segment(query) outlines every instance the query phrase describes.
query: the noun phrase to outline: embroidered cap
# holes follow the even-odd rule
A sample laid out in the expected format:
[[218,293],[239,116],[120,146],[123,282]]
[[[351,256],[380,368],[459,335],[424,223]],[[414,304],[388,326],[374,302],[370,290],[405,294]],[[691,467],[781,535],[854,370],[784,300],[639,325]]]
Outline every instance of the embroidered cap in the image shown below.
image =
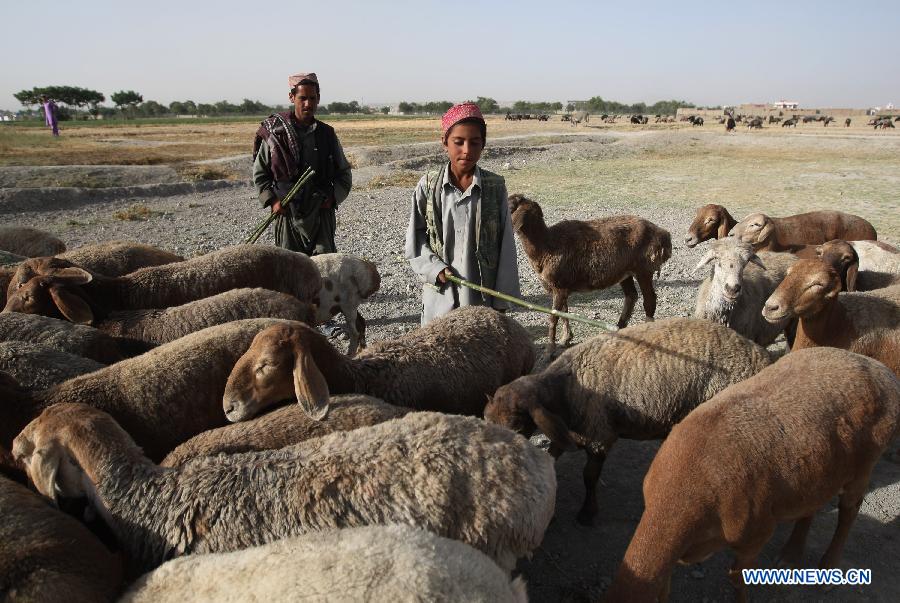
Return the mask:
[[484,123],[484,119],[479,107],[474,103],[468,102],[455,105],[448,110],[443,116],[441,122],[442,132],[445,134],[456,124],[464,119],[473,118],[477,119]]
[[298,86],[302,82],[306,81],[318,84],[318,80],[316,75],[313,71],[308,73],[300,73],[290,76],[289,77],[289,87],[292,89]]

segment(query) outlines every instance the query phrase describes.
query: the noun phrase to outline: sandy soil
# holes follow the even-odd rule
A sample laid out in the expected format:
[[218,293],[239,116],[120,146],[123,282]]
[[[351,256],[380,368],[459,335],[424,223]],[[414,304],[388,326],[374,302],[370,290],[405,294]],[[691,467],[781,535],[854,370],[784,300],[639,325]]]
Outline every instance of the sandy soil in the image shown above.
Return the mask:
[[[704,249],[686,249],[681,240],[696,206],[713,201],[721,202],[739,216],[756,209],[778,215],[798,209],[835,208],[867,216],[885,240],[900,241],[900,204],[897,192],[900,136],[862,131],[768,131],[727,135],[718,128],[647,130],[583,128],[558,131],[524,128],[492,137],[482,165],[505,176],[511,192],[526,192],[541,202],[548,222],[635,212],[672,232],[674,252],[657,283],[658,317],[691,315],[699,277],[692,270]],[[4,222],[38,226],[57,232],[71,247],[102,240],[130,237],[190,255],[240,242],[263,215],[248,184],[237,182],[214,190],[167,195],[164,181],[141,189],[100,189],[63,192],[59,189],[0,189],[0,213]],[[620,440],[606,462],[599,491],[601,513],[594,527],[577,525],[575,515],[584,495],[581,476],[584,454],[567,453],[557,463],[559,485],[556,516],[534,558],[520,563],[533,601],[595,601],[608,586],[642,512],[641,481],[659,443]],[[354,191],[338,212],[338,249],[376,260],[382,276],[382,290],[361,309],[368,322],[370,341],[392,337],[417,327],[420,307],[419,287],[401,254],[411,187],[419,173],[442,158],[438,143],[425,142],[390,146],[347,146],[356,163]],[[867,587],[751,589],[751,600],[824,601],[894,601],[900,593],[900,464],[886,457],[876,467],[871,487],[844,554],[842,568],[872,568],[873,584]],[[734,599],[726,574],[730,554],[723,552],[700,564],[677,569],[673,579],[673,601],[726,601]],[[614,323],[623,302],[620,289],[572,297],[572,311]],[[804,565],[814,567],[832,535],[838,513],[832,504],[821,511],[813,525]],[[519,311],[515,316],[534,334],[541,367],[547,365],[545,315]],[[549,301],[519,249],[519,267],[524,298],[545,305]],[[146,206],[153,216],[147,221],[117,221],[112,213],[132,205]],[[768,568],[787,535],[787,525],[776,534],[758,562]],[[222,161],[236,169],[249,169],[249,158],[241,154]],[[575,326],[576,343],[591,335],[584,326]],[[632,323],[645,320],[639,303]]]

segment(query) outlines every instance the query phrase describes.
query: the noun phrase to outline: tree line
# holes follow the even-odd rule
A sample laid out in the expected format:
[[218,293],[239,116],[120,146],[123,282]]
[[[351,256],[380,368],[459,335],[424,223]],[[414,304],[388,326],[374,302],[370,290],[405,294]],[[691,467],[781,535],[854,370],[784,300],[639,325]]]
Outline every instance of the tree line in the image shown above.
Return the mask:
[[[214,103],[196,103],[192,100],[176,101],[164,105],[154,100],[145,101],[140,93],[132,90],[123,90],[112,93],[109,98],[115,107],[103,106],[107,96],[98,91],[72,86],[48,86],[19,91],[14,96],[24,107],[40,109],[40,97],[45,96],[59,103],[59,119],[85,118],[89,116],[109,118],[120,116],[126,118],[189,115],[212,116],[247,115],[265,115],[288,109],[283,105],[271,106],[256,100],[245,99],[238,105],[224,100]],[[569,112],[581,110],[599,114],[631,113],[674,114],[679,107],[695,107],[691,102],[675,100],[659,101],[651,105],[644,103],[626,104],[596,96],[586,101],[569,102],[565,106],[560,102],[515,101],[512,105],[501,107],[494,98],[478,96],[474,101],[485,114],[510,113],[551,113],[565,110]],[[333,102],[319,107],[320,114],[356,114],[389,113],[391,107],[370,108],[354,100],[349,102]],[[406,114],[441,115],[453,105],[452,101],[432,101],[423,103],[404,101],[398,104],[399,113]],[[33,114],[39,115],[39,111],[28,111]]]

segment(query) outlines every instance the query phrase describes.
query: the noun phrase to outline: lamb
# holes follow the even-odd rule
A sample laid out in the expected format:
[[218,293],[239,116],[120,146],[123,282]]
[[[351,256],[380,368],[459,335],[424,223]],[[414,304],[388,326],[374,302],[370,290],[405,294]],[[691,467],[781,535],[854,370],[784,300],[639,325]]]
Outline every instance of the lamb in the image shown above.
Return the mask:
[[557,457],[565,450],[584,448],[588,456],[584,470],[585,499],[577,518],[580,523],[591,524],[598,511],[596,488],[606,456],[619,436],[635,439],[663,439],[672,427],[694,408],[728,386],[754,374],[771,362],[767,351],[724,326],[708,321],[689,318],[671,318],[597,336],[566,351],[541,373],[525,376],[498,389],[485,409],[485,419],[506,426],[528,437],[538,428],[551,440],[550,453]]
[[90,603],[115,600],[122,578],[122,563],[93,534],[76,520],[50,506],[39,496],[20,485],[0,477],[0,550],[0,590],[4,601],[28,601]]
[[[59,254],[59,259],[66,260],[91,272],[110,277],[122,276],[143,267],[154,266],[183,261],[183,257],[149,245],[124,241],[111,241],[81,247]],[[29,263],[16,273],[13,289],[17,289],[35,276],[46,274],[53,266],[64,267],[70,265],[63,262],[58,263],[49,257]],[[10,287],[9,280],[2,290],[5,295]]]
[[391,405],[371,396],[355,394],[332,397],[329,402],[331,411],[322,421],[312,421],[297,403],[285,406],[251,420],[206,431],[197,435],[180,445],[167,455],[160,464],[166,467],[176,467],[196,457],[225,453],[230,454],[281,448],[338,431],[347,431],[379,423],[406,415],[411,409]]
[[[513,227],[533,268],[541,283],[552,296],[554,309],[567,312],[569,292],[597,290],[619,283],[625,295],[624,306],[618,321],[619,329],[627,326],[637,298],[633,277],[637,279],[643,298],[643,305],[647,319],[653,321],[657,298],[651,278],[671,256],[671,238],[668,232],[652,223],[636,216],[619,216],[588,221],[565,220],[547,228],[540,205],[520,195],[511,195],[509,201]],[[550,315],[549,340],[552,349],[555,345],[558,316]],[[564,319],[563,346],[571,343],[572,333],[568,319]]]
[[153,344],[137,340],[110,336],[92,328],[48,317],[11,312],[0,314],[0,341],[27,341],[32,343],[45,345],[58,351],[73,354],[105,364],[112,364],[124,359],[139,355],[153,348]]
[[135,439],[151,459],[158,461],[178,445],[199,433],[226,424],[221,403],[227,377],[235,362],[260,330],[279,322],[275,319],[252,319],[232,322],[208,328],[157,348],[142,355],[72,379],[38,392],[27,392],[0,382],[0,446],[9,447],[14,436],[44,408],[60,402],[85,402],[110,413]]
[[750,214],[733,227],[731,235],[740,238],[743,242],[751,243],[756,251],[790,251],[792,245],[821,244],[834,239],[851,240],[875,240],[877,236],[875,229],[870,223],[861,217],[836,211],[815,211],[782,218],[773,218],[761,213]]
[[524,603],[527,599],[524,581],[519,577],[512,582],[497,565],[482,553],[463,543],[440,537],[423,530],[403,525],[351,528],[299,536],[241,551],[183,557],[166,563],[137,581],[121,599],[120,603],[182,603],[188,591],[193,603],[231,601],[284,601],[301,599],[305,601],[448,601]]
[[278,325],[259,333],[234,366],[225,389],[223,407],[228,420],[236,422],[251,418],[265,408],[285,399],[295,398],[309,415],[319,420],[327,414],[330,394],[365,393],[399,406],[457,414],[480,415],[487,399],[498,387],[530,372],[534,364],[534,350],[530,334],[512,318],[485,307],[470,306],[457,309],[422,327],[393,340],[381,341],[352,358],[341,355],[318,331],[300,323]]
[[151,463],[122,428],[106,413],[83,404],[60,404],[47,409],[16,438],[12,453],[25,467],[37,490],[52,499],[89,497],[89,503],[109,525],[130,561],[130,571],[145,572],[176,556],[231,551],[326,529],[400,523],[420,527],[443,537],[456,539],[486,553],[507,573],[513,569],[516,559],[537,547],[554,512],[556,481],[551,457],[509,431],[473,418],[422,412],[349,432],[340,432],[277,450],[199,458],[178,468],[163,468]]
[[900,426],[900,381],[880,363],[843,350],[820,348],[793,352],[746,381],[733,385],[689,414],[666,438],[650,467],[643,483],[645,510],[606,598],[609,602],[666,600],[671,574],[676,562],[695,563],[729,546],[737,556],[730,574],[742,602],[745,598],[741,569],[750,568],[780,521],[796,521],[793,532],[781,552],[781,560],[794,565],[802,559],[806,537],[816,511],[838,495],[838,524],[833,538],[819,565],[823,568],[835,567],[865,494],[873,467]]
[[688,229],[685,239],[685,244],[689,247],[694,247],[701,242],[711,239],[724,239],[737,222],[723,205],[708,204],[697,209],[695,217]]
[[853,341],[866,332],[881,328],[891,329],[900,327],[900,286],[863,293],[839,293],[841,289],[840,278],[834,268],[819,260],[798,260],[789,270],[786,277],[765,303],[763,315],[769,322],[778,322],[794,316],[799,318],[796,336],[791,349],[800,349],[816,346],[829,346],[847,349]]
[[708,319],[730,327],[742,335],[763,346],[771,345],[787,327],[787,322],[771,323],[765,320],[761,314],[765,301],[775,290],[797,258],[790,254],[765,252],[754,253],[751,246],[733,237],[710,242],[709,250],[699,262],[695,270],[712,263],[712,271],[700,285],[697,296],[694,317]]
[[[217,251],[182,262],[140,269],[123,277],[107,277],[89,272],[72,264],[62,267],[65,261],[57,259],[47,273],[34,277],[14,291],[10,291],[4,312],[15,311],[69,318],[73,321],[102,320],[113,310],[164,308],[189,302],[240,287],[261,287],[290,294],[304,302],[313,302],[321,287],[321,280],[314,263],[305,255],[275,247],[255,245],[239,245]],[[66,309],[79,308],[74,317],[65,315],[58,302],[64,298]],[[26,261],[18,270],[37,266],[41,259]]]
[[850,346],[850,351],[875,359],[883,363],[900,378],[900,330],[881,329],[869,332],[853,342]]
[[303,302],[288,294],[258,288],[254,289],[236,289],[167,309],[127,310],[112,312],[102,321],[96,324],[97,329],[110,335],[137,339],[157,344],[163,344],[208,327],[236,320],[255,318],[279,318],[304,322],[311,325],[316,324],[316,306]]
[[22,386],[30,390],[45,389],[74,377],[101,369],[106,365],[96,361],[60,351],[45,345],[21,341],[0,341],[0,370],[11,376]]
[[322,288],[316,303],[318,307],[318,322],[325,322],[340,311],[345,317],[349,338],[348,356],[354,356],[360,347],[365,348],[365,320],[357,311],[359,304],[380,289],[380,276],[374,263],[349,254],[339,253],[315,255],[312,258],[322,278]]
[[0,249],[22,256],[28,257],[51,256],[62,252],[66,250],[65,242],[48,232],[26,226],[0,226]]

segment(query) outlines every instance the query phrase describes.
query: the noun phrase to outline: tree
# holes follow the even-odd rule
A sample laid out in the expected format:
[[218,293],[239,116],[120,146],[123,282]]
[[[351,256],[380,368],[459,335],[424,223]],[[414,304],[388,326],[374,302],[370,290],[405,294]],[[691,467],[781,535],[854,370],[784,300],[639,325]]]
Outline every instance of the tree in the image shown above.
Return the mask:
[[154,100],[149,100],[140,105],[140,113],[144,116],[153,117],[165,115],[169,112],[166,107]]
[[110,99],[125,116],[125,109],[128,108],[133,114],[135,107],[143,101],[143,96],[134,91],[131,90],[127,91],[118,91],[110,95]]
[[492,98],[479,96],[474,102],[484,114],[494,113],[499,113],[500,109],[498,104],[496,100]]
[[390,108],[389,106],[385,106],[380,108],[380,112],[385,115],[388,115],[390,112]]
[[174,115],[182,115],[187,113],[184,103],[178,101],[174,101],[169,104],[168,108],[170,113]]

